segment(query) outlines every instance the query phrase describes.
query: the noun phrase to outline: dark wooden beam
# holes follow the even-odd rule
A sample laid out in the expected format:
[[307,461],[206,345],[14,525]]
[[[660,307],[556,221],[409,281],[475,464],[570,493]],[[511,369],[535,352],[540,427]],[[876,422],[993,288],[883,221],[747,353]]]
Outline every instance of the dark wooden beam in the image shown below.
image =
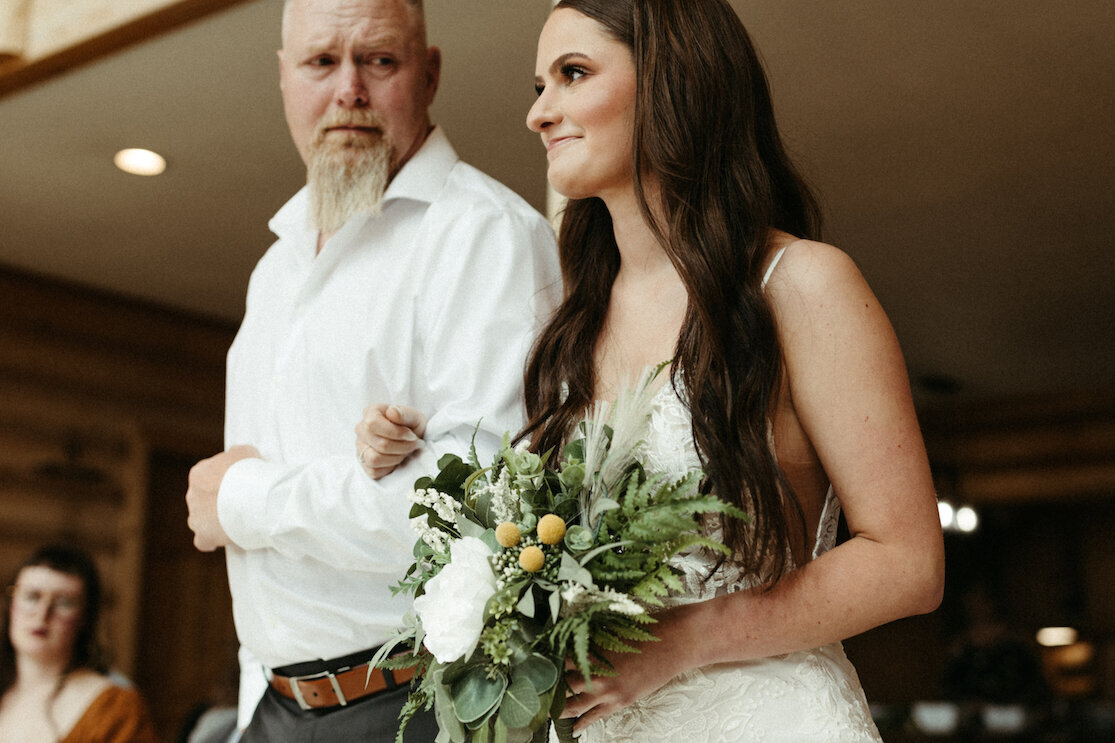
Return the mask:
[[[70,0],[62,4],[41,2],[31,3],[24,33],[26,44],[22,50],[9,50],[9,54],[0,56],[0,98],[104,57],[126,47],[174,30],[190,22],[241,3],[246,0],[141,0],[150,9],[141,15],[125,16],[120,9],[123,4],[116,0],[83,0],[79,3]],[[103,20],[107,18],[122,18],[119,23],[105,28]],[[35,30],[49,27],[46,41],[34,41],[43,35]],[[0,11],[9,3],[14,0],[0,0]],[[46,18],[41,14],[54,12],[60,15]]]

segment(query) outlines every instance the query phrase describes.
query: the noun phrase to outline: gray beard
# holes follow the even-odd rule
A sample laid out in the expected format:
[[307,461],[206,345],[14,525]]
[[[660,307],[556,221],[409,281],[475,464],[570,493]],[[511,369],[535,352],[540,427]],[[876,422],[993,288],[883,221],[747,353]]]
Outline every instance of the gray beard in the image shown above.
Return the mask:
[[328,233],[336,232],[351,218],[358,215],[378,215],[382,208],[383,196],[389,181],[392,147],[381,137],[370,143],[357,135],[341,139],[336,137],[315,143],[308,171],[308,179],[310,202],[309,216],[311,224],[320,231]]

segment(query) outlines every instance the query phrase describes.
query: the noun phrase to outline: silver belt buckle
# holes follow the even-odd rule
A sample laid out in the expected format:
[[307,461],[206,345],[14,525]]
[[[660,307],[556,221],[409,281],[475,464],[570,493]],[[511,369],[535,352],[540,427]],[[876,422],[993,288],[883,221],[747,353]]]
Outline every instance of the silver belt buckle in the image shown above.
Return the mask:
[[[347,706],[348,701],[345,697],[334,673],[329,671],[325,671],[317,674],[295,677],[290,677],[290,687],[295,700],[303,711],[313,709],[313,707],[307,703],[300,689],[299,685],[300,681],[309,681],[324,678],[328,678],[340,706]],[[340,673],[351,669],[341,669]]]

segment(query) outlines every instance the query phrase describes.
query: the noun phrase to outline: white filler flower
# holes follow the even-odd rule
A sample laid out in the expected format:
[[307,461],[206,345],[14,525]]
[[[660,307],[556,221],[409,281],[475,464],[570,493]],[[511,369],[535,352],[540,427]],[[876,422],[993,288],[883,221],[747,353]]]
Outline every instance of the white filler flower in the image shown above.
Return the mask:
[[483,541],[474,537],[464,537],[453,542],[450,547],[451,561],[425,585],[425,594],[414,600],[414,610],[419,617],[426,635],[423,643],[440,663],[449,663],[471,653],[476,646],[483,628],[485,605],[497,589],[496,579],[490,563],[491,551]]

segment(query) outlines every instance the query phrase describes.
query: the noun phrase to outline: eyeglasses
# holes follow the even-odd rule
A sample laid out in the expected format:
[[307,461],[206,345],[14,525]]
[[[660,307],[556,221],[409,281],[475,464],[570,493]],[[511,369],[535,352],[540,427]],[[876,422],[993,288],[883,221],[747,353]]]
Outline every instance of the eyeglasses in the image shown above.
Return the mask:
[[82,597],[69,594],[62,594],[52,593],[35,588],[16,585],[8,589],[9,594],[12,598],[12,605],[17,610],[25,612],[39,611],[46,609],[48,613],[52,613],[61,618],[71,619],[77,616],[83,608],[84,604]]

